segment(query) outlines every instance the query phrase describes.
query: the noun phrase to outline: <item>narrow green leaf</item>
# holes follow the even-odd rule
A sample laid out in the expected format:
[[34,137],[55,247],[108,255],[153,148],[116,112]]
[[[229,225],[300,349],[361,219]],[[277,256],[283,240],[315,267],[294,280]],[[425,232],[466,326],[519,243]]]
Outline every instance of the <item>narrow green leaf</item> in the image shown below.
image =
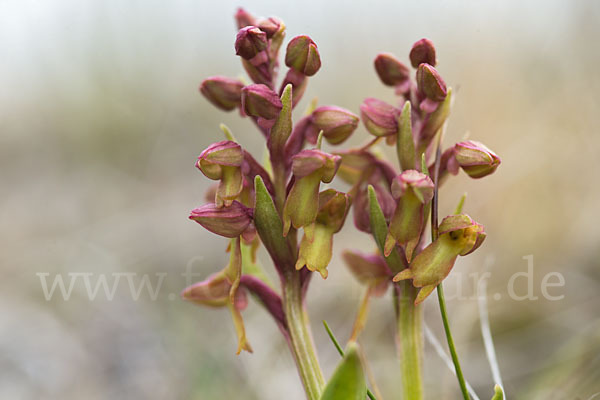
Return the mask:
[[261,177],[258,174],[255,178],[255,185],[256,201],[254,213],[254,222],[258,233],[263,244],[277,265],[278,264],[285,264],[289,265],[293,268],[294,262],[291,250],[287,241],[283,236],[283,225],[270,194],[267,190]]
[[[452,89],[448,87],[446,99],[441,103],[438,107],[430,116],[422,132],[421,147],[426,146],[434,136],[437,132],[443,125],[447,118],[450,112],[451,105],[452,99]],[[418,151],[420,152],[424,152],[426,148],[419,148]]]
[[283,154],[284,147],[292,131],[292,84],[287,84],[282,94],[281,99],[283,107],[271,130],[269,139],[270,143],[270,148],[271,154],[278,155],[280,159]]
[[[324,319],[323,323],[326,330],[330,338],[337,350],[341,357],[344,357],[344,352],[340,345],[338,341],[331,330],[328,324]],[[368,389],[367,390],[367,396],[372,400],[376,400],[376,398],[372,392]]]
[[[388,232],[388,227],[382,210],[377,199],[375,190],[370,184],[368,188],[369,202],[369,215],[372,234],[382,254],[384,253],[385,242]],[[404,265],[397,251],[394,249],[386,259],[386,261],[391,270],[396,273],[404,269]]]
[[491,400],[503,400],[504,398],[503,391],[500,385],[496,384],[494,389],[495,391],[495,393]]
[[421,156],[421,172],[426,175],[429,176],[429,170],[427,166],[426,157],[425,153],[422,153]]
[[413,137],[411,118],[411,105],[410,101],[407,101],[404,106],[401,114],[399,118],[397,148],[397,154],[402,170],[415,169],[415,149]]
[[339,354],[343,357],[344,356],[344,352],[336,338],[325,320],[323,320],[323,324],[330,338]]
[[362,364],[355,343],[351,342],[346,349],[344,357],[338,365],[331,378],[327,384],[320,400],[364,400],[367,395],[366,383]]
[[454,214],[457,215],[462,213],[463,208],[467,195],[467,193],[464,193],[461,197],[461,198],[455,210]]
[[221,123],[219,127],[221,127],[220,128],[224,134],[227,140],[235,142],[237,142],[232,132],[229,127],[228,128],[225,124]]

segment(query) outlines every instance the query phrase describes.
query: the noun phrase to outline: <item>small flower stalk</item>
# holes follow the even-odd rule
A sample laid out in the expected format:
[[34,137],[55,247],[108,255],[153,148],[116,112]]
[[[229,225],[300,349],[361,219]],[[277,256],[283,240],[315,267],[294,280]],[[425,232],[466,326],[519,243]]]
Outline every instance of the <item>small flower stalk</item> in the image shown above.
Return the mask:
[[[229,262],[224,268],[181,292],[184,299],[203,306],[229,308],[238,340],[237,352],[252,352],[241,316],[251,293],[272,317],[288,345],[309,400],[376,398],[367,387],[357,340],[367,323],[370,298],[391,292],[396,310],[397,344],[400,355],[403,399],[423,400],[421,305],[437,287],[442,318],[447,326],[442,286],[460,258],[478,250],[487,235],[483,226],[460,210],[438,222],[438,205],[441,186],[461,169],[474,180],[494,174],[501,162],[500,158],[482,143],[470,139],[443,149],[443,139],[452,102],[452,91],[438,70],[435,46],[428,38],[416,41],[404,62],[389,52],[378,54],[374,61],[375,72],[384,85],[393,89],[397,99],[389,103],[369,96],[354,110],[312,102],[299,119],[292,111],[301,103],[310,79],[326,65],[313,38],[304,34],[285,42],[286,25],[277,17],[259,18],[240,8],[234,16],[238,31],[231,41],[251,84],[216,74],[200,84],[200,92],[214,107],[227,112],[235,110],[253,122],[260,134],[243,133],[237,140],[225,125],[221,127],[227,139],[212,144],[200,153],[195,166],[215,184],[208,191],[208,203],[193,209],[188,217],[208,231],[228,239]],[[371,236],[375,252],[365,253],[350,248],[341,254],[345,264],[364,290],[344,357],[328,383],[322,372],[312,339],[305,303],[313,272],[326,279],[337,266],[332,264],[335,236],[341,231],[350,212],[356,229]],[[264,246],[279,277],[280,286],[272,284],[256,256],[257,247]],[[241,145],[255,141],[262,136],[267,148],[267,159],[263,165]],[[368,141],[359,147],[336,148],[358,133]],[[378,144],[393,146],[396,160],[386,160]],[[449,342],[461,388],[464,384],[453,345]],[[280,49],[284,48],[283,72],[278,81]],[[432,241],[427,240],[427,225],[431,225]],[[341,181],[346,192],[334,188]]]

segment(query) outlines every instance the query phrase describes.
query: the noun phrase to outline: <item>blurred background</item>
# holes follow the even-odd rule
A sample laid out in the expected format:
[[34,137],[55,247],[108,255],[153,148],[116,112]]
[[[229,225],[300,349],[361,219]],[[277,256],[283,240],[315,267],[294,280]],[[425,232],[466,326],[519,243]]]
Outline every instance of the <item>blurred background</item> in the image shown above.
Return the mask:
[[[440,214],[450,214],[463,191],[469,194],[464,210],[485,225],[489,237],[479,251],[460,260],[446,285],[451,321],[465,375],[482,398],[491,398],[493,384],[482,342],[472,273],[490,269],[488,312],[508,399],[590,399],[600,391],[600,317],[599,220],[600,72],[600,3],[592,1],[413,2],[273,1],[47,1],[1,0],[0,5],[0,239],[0,399],[144,398],[149,399],[304,399],[304,395],[287,348],[271,318],[253,301],[243,315],[254,354],[235,355],[235,335],[228,311],[202,308],[181,301],[178,294],[188,283],[182,274],[190,269],[200,279],[226,265],[225,241],[187,219],[188,211],[204,203],[204,193],[210,183],[194,166],[197,155],[210,143],[223,139],[217,124],[228,124],[244,147],[261,156],[265,144],[249,120],[214,109],[197,91],[200,80],[211,75],[243,76],[243,69],[232,48],[236,32],[233,15],[240,4],[258,16],[278,16],[287,23],[287,38],[308,33],[318,44],[324,66],[310,82],[298,113],[317,95],[321,104],[335,104],[357,112],[365,96],[394,101],[392,90],[381,85],[371,64],[377,52],[390,51],[406,63],[412,42],[427,36],[437,45],[440,74],[458,91],[446,139],[447,146],[466,136],[484,142],[502,157],[502,165],[494,176],[475,182],[462,173],[441,190]],[[339,358],[320,324],[326,318],[341,341],[347,340],[362,290],[340,261],[339,252],[346,246],[372,251],[374,243],[348,223],[338,237],[328,280],[314,279],[307,299],[316,343],[326,376],[330,375]],[[362,342],[385,399],[399,399],[391,296],[374,300]],[[427,399],[459,399],[457,382],[427,342],[425,362]],[[156,294],[142,287],[136,300],[124,277],[110,300],[102,290],[91,300],[82,279],[127,273],[137,289],[146,275]],[[62,277],[68,290],[70,277],[78,277],[67,301],[57,292],[46,301],[42,282],[50,287],[57,276]],[[444,341],[437,303],[432,297],[425,305],[425,323]],[[544,279],[549,273],[560,273],[565,284],[547,289],[553,300],[542,292]],[[361,125],[348,144],[362,144],[369,136]],[[273,272],[264,250],[259,255],[269,273]],[[561,282],[557,274],[545,282]]]

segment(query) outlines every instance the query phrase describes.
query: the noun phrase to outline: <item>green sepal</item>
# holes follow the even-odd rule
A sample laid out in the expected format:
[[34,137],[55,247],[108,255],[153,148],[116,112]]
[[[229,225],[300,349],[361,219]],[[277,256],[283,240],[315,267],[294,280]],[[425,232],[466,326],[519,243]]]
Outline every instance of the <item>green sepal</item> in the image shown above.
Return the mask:
[[294,183],[289,193],[284,206],[283,215],[284,222],[282,229],[283,235],[286,237],[291,225],[297,229],[312,224],[315,220],[317,216],[319,203],[318,198],[322,172],[318,170],[309,175],[298,179]]
[[417,149],[419,153],[423,153],[432,139],[445,122],[450,112],[452,97],[452,89],[448,87],[446,98],[441,102],[437,108],[429,117],[423,129],[422,138]]
[[[384,253],[385,242],[388,231],[388,227],[382,210],[377,199],[375,190],[371,184],[368,188],[369,210],[369,216],[371,227],[371,231],[377,245],[382,254]],[[391,270],[396,273],[400,271],[405,267],[398,253],[394,248],[387,257],[385,257],[387,263]]]
[[230,166],[221,166],[222,175],[216,192],[215,203],[217,207],[230,206],[238,197],[242,191],[243,187],[243,175],[240,167]]
[[287,84],[282,94],[281,99],[283,107],[272,128],[271,129],[269,139],[269,144],[271,156],[280,159],[283,157],[285,145],[292,131],[292,84]]
[[230,301],[233,305],[234,301],[236,292],[239,286],[242,272],[242,262],[241,245],[241,241],[239,237],[231,239],[229,248],[230,252],[230,260],[224,271],[224,274],[228,281],[232,285],[229,293]]
[[365,378],[362,363],[359,356],[357,346],[354,342],[350,342],[346,349],[344,357],[337,367],[325,388],[319,400],[364,400],[367,395],[367,391]]
[[503,390],[502,389],[500,385],[496,384],[494,388],[495,393],[494,394],[491,400],[503,400],[504,398]]
[[257,175],[255,178],[255,187],[256,199],[254,213],[254,223],[263,244],[273,259],[278,263],[283,263],[293,266],[295,260],[293,256],[288,242],[282,235],[283,229],[283,225],[270,194],[267,190],[261,177]]
[[397,147],[397,154],[402,170],[415,169],[415,148],[412,130],[411,115],[411,105],[410,101],[407,101],[404,106],[398,122],[398,139],[396,143]]

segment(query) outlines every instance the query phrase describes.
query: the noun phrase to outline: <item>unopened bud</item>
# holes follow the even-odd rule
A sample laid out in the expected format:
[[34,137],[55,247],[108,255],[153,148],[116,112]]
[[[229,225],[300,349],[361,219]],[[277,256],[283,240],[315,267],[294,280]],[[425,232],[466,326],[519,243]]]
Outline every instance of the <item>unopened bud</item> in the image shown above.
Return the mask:
[[362,120],[368,131],[373,135],[378,137],[382,136],[397,135],[398,125],[397,119],[400,114],[400,110],[380,100],[373,98],[367,98],[360,107]]
[[461,168],[472,178],[481,178],[493,173],[501,163],[501,159],[491,150],[481,143],[476,141],[466,141],[455,144],[455,158]]
[[316,132],[323,131],[324,138],[331,144],[339,144],[345,141],[354,131],[358,127],[359,117],[348,110],[335,106],[321,106],[314,110],[311,116],[311,122]]
[[435,102],[441,102],[446,98],[447,92],[446,84],[435,68],[428,64],[422,63],[424,64],[419,65],[417,72],[417,85],[419,90],[429,99]]
[[255,26],[248,26],[243,28],[238,32],[235,43],[236,54],[247,60],[251,60],[260,53],[267,49],[267,34]]
[[436,63],[436,53],[435,48],[433,44],[429,39],[424,38],[414,43],[409,56],[411,63],[414,68],[418,68],[420,64],[425,63],[435,67]]
[[206,79],[200,84],[200,91],[211,103],[217,107],[227,111],[233,110],[241,104],[241,91],[244,85],[240,80],[221,76],[214,76]]
[[415,170],[406,170],[396,177],[392,183],[391,188],[391,192],[394,198],[397,199],[401,198],[408,190],[412,190],[421,203],[427,203],[432,200],[434,185],[432,180],[425,174]]
[[315,42],[309,37],[305,35],[294,37],[288,44],[286,53],[285,62],[286,65],[307,76],[312,76],[320,69],[321,65],[320,56]]
[[230,206],[218,208],[212,203],[207,204],[192,211],[189,219],[194,220],[209,231],[225,237],[232,238],[240,236],[248,228],[252,221],[252,210],[247,208],[237,201],[234,201]]
[[237,25],[238,29],[241,29],[247,26],[255,25],[256,18],[249,13],[244,9],[241,7],[237,9],[235,16],[234,15]]
[[264,19],[258,22],[257,27],[262,31],[266,33],[268,40],[279,31],[283,22],[274,17],[269,17],[271,18]]
[[384,84],[390,86],[396,86],[405,82],[409,77],[409,69],[391,54],[387,53],[382,53],[377,56],[374,62],[376,71],[379,77]]
[[242,94],[241,98],[242,102],[242,106],[245,113],[251,116],[263,118],[268,120],[272,120],[278,117],[280,112],[283,107],[281,100],[277,94],[277,93],[264,84],[254,84],[246,86],[242,90]]

